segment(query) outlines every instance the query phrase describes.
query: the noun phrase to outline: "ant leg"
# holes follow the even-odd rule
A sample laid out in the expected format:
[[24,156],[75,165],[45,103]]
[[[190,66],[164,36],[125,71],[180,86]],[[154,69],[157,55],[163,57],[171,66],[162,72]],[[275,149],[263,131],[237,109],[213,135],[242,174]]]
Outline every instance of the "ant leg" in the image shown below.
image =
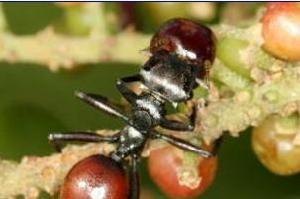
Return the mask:
[[93,132],[84,131],[80,131],[81,132],[56,133],[53,133],[49,134],[48,139],[50,143],[54,145],[54,146],[57,151],[61,151],[61,148],[60,143],[63,142],[69,142],[73,141],[82,142],[108,142],[113,143],[118,141],[120,136],[120,133],[115,134],[111,136],[104,136],[97,134]]
[[76,91],[75,93],[76,97],[87,103],[93,107],[97,109],[101,110],[113,116],[120,118],[127,123],[129,122],[129,119],[125,115],[120,112],[114,107],[109,103],[108,99],[100,95],[84,93],[85,92]]
[[197,113],[198,109],[197,110],[197,105],[193,106],[191,115],[189,116],[191,124],[193,127],[194,129],[195,126]]
[[173,136],[169,135],[162,134],[156,131],[155,131],[150,135],[155,139],[161,139],[175,146],[184,150],[186,150],[199,154],[199,155],[207,158],[212,156],[214,155],[210,152],[194,145],[185,141],[185,140],[180,139]]
[[132,104],[133,103],[135,102],[138,97],[137,94],[136,94],[127,87],[123,81],[119,80],[118,80],[116,84],[116,86],[119,91],[122,95],[128,102]]
[[134,76],[125,77],[118,80],[117,79],[116,86],[117,88],[122,95],[122,96],[126,98],[126,100],[132,104],[133,103],[134,103],[138,96],[125,85],[125,84],[133,82],[140,81],[140,76],[138,75],[132,75]]
[[141,81],[141,78],[139,74],[134,74],[136,75],[133,75],[121,78],[122,81],[126,83],[130,83],[134,82]]
[[[221,137],[214,141],[212,150],[211,151],[212,155],[215,156],[217,155],[221,145],[224,139],[224,135],[221,136]],[[191,115],[190,116],[190,120],[192,124],[193,125],[189,125],[193,128],[195,127],[196,118],[197,110],[197,105],[193,107],[193,110]]]
[[166,128],[171,130],[182,131],[193,131],[195,126],[196,115],[197,111],[196,107],[193,107],[192,114],[188,117],[190,118],[191,124],[186,124],[182,122],[174,120],[169,120],[165,118],[162,119],[160,125],[161,127]]
[[214,144],[213,147],[212,153],[214,157],[215,156],[217,155],[221,145],[224,139],[224,135],[222,136],[216,140],[213,144]]
[[186,124],[179,121],[172,120],[168,120],[164,118],[161,121],[160,126],[162,126],[164,128],[172,130],[181,131],[193,131],[194,127],[193,125]]
[[140,189],[139,176],[137,162],[138,164],[138,156],[137,154],[133,154],[131,157],[131,164],[129,169],[130,183],[129,195],[129,199],[139,199],[140,191]]

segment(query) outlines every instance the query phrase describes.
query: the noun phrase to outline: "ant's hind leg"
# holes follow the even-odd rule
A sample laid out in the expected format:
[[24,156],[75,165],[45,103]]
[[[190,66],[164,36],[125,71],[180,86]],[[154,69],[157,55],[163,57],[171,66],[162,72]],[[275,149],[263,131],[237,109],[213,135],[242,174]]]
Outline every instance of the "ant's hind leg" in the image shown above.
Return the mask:
[[186,141],[176,137],[169,135],[162,134],[156,131],[153,131],[151,135],[153,139],[161,139],[181,149],[196,153],[203,157],[207,158],[212,156],[214,155],[210,152],[206,150],[192,144]]
[[129,170],[130,184],[129,185],[129,199],[139,199],[140,191],[139,173],[138,172],[138,155],[134,154],[131,157],[131,164]]
[[94,132],[85,131],[82,131],[78,132],[58,133],[50,133],[48,137],[49,142],[52,144],[57,151],[61,151],[61,146],[60,146],[62,142],[105,142],[114,143],[118,141],[120,137],[120,133],[115,134],[110,136],[106,136],[100,135]]
[[213,146],[212,152],[213,156],[216,156],[218,154],[220,147],[223,142],[224,138],[224,135],[221,136],[221,137],[214,141]]

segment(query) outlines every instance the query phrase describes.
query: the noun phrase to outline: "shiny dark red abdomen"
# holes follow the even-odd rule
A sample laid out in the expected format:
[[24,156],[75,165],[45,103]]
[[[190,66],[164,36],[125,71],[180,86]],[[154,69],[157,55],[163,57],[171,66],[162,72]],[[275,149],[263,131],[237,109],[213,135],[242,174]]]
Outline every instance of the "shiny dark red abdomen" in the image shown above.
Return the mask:
[[86,158],[77,163],[70,171],[66,177],[63,185],[61,189],[60,198],[63,199],[128,199],[128,184],[125,172],[123,168],[116,162],[110,158],[102,155],[94,155]]
[[212,63],[215,57],[215,38],[214,34],[208,27],[186,19],[172,19],[161,26],[159,30],[152,38],[150,46],[150,50],[152,54],[153,54],[162,50],[165,50],[169,52],[178,52],[180,46],[188,52],[192,52],[196,56],[194,60],[189,57],[185,57],[191,61],[191,62],[204,65],[205,61]]

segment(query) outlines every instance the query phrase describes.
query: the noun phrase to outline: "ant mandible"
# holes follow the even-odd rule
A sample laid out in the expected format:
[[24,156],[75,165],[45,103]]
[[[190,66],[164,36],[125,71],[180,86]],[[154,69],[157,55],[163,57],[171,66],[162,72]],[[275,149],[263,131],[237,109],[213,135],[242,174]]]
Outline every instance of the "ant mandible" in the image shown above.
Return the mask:
[[[116,87],[122,95],[132,106],[131,114],[127,116],[120,111],[111,104],[108,99],[100,95],[84,93],[79,91],[75,93],[78,98],[95,108],[121,119],[126,125],[122,130],[111,136],[105,136],[97,134],[94,132],[82,132],[54,133],[49,135],[49,141],[56,143],[63,141],[102,142],[116,143],[116,150],[111,153],[109,157],[101,155],[91,156],[76,164],[67,176],[61,191],[61,196],[63,199],[74,198],[99,198],[120,199],[122,198],[139,199],[139,180],[137,164],[146,142],[150,139],[161,139],[179,148],[196,153],[204,157],[209,157],[214,154],[186,141],[173,136],[157,132],[154,128],[158,126],[177,131],[193,131],[194,127],[193,124],[186,124],[178,121],[166,119],[165,102],[177,103],[186,101],[192,97],[193,89],[198,86],[202,86],[206,87],[206,79],[208,75],[209,67],[213,62],[215,55],[215,37],[212,31],[207,27],[186,19],[173,19],[168,21],[160,27],[159,31],[153,36],[150,45],[150,51],[151,55],[149,59],[140,70],[138,74],[117,80]],[[130,179],[128,192],[124,189],[128,189],[123,167],[121,164],[126,157],[130,157],[130,164],[129,175]],[[142,92],[138,95],[127,87],[127,83],[140,82],[143,86]],[[99,170],[112,174],[107,178],[100,175]],[[116,183],[121,188],[117,191],[112,183]],[[99,187],[103,186],[104,184],[106,188],[99,192]],[[102,197],[93,197],[102,193]],[[119,179],[113,182],[114,178]],[[100,182],[97,182],[97,177]]]

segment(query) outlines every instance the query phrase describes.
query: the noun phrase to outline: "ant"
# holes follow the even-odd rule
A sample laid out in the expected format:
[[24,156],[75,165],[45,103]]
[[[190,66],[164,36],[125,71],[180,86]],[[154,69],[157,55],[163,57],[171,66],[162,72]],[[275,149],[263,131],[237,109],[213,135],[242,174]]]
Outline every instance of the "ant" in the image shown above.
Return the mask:
[[[151,55],[149,59],[143,66],[137,74],[119,79],[116,83],[116,86],[121,95],[132,105],[131,114],[128,116],[119,111],[108,99],[100,95],[86,93],[79,91],[75,92],[76,97],[95,108],[105,112],[122,120],[126,125],[122,130],[111,136],[105,136],[97,134],[94,132],[84,132],[54,133],[49,135],[49,140],[54,143],[58,143],[62,141],[103,142],[116,143],[117,147],[108,157],[96,160],[102,164],[104,162],[112,162],[111,165],[122,163],[125,158],[129,157],[130,163],[129,176],[130,180],[129,189],[129,197],[123,196],[124,198],[139,199],[139,177],[137,164],[146,142],[150,139],[161,139],[181,149],[193,152],[205,157],[212,157],[212,153],[188,142],[179,138],[161,133],[155,130],[155,127],[160,126],[167,129],[178,131],[193,131],[194,127],[193,124],[188,124],[166,118],[165,104],[169,102],[174,103],[184,102],[192,98],[193,90],[198,86],[206,86],[205,80],[208,75],[208,67],[212,64],[215,54],[215,38],[213,32],[208,28],[192,21],[185,19],[173,19],[166,22],[152,38],[150,48]],[[140,82],[143,87],[141,94],[137,94],[128,88],[128,83]],[[68,197],[61,193],[61,197],[65,199]],[[90,192],[84,194],[89,196]],[[90,196],[84,198],[93,198]]]

